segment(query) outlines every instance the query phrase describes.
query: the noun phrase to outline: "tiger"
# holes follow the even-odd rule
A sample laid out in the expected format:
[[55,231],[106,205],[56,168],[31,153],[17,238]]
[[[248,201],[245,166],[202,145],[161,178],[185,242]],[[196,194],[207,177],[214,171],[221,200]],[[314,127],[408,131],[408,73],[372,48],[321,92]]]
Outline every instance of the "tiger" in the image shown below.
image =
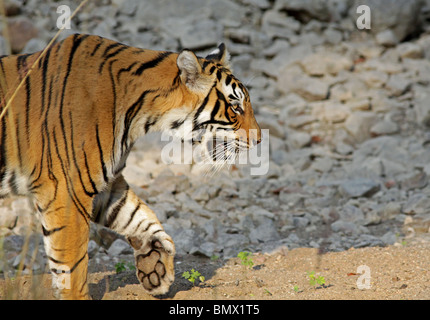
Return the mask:
[[[133,248],[137,277],[146,292],[155,296],[166,294],[174,280],[174,266],[175,244],[147,204],[134,193],[122,174],[128,156],[137,139],[151,132],[180,132],[186,122],[191,123],[192,134],[205,130],[212,132],[225,132],[240,150],[250,149],[261,142],[261,130],[255,118],[247,88],[233,75],[228,51],[223,43],[204,58],[187,49],[178,52],[149,50],[126,45],[100,36],[77,33],[51,45],[44,51],[0,57],[0,112],[5,113],[0,122],[0,198],[11,194],[28,196],[40,219],[46,255],[56,297],[63,299],[90,299],[87,270],[89,261],[88,248],[90,223],[95,223],[111,229],[125,238]],[[11,95],[21,80],[24,84],[17,92],[9,108],[5,110]]]

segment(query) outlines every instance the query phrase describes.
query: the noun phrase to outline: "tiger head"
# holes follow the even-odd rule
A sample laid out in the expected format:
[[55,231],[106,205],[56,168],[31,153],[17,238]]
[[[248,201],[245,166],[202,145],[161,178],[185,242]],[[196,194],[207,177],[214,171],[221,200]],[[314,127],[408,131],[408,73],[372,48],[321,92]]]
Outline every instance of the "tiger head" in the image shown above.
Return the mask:
[[223,159],[230,159],[232,155],[237,157],[240,152],[250,149],[261,142],[261,130],[254,116],[249,94],[245,87],[233,74],[228,61],[229,55],[224,44],[220,46],[204,58],[198,57],[190,50],[183,50],[178,54],[176,62],[179,70],[180,78],[188,99],[188,104],[193,106],[187,118],[191,124],[188,135],[194,143],[199,143],[205,146],[214,160],[214,156],[222,154]]

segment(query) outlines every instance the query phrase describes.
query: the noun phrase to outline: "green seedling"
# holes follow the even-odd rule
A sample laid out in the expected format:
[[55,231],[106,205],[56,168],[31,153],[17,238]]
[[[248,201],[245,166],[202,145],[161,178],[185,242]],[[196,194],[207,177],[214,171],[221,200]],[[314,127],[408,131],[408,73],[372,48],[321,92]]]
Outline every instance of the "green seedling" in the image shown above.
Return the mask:
[[254,265],[252,258],[252,254],[251,252],[243,251],[236,256],[241,260],[241,264],[250,268]]
[[215,255],[212,255],[210,259],[212,260],[210,261],[218,261],[220,257],[219,256],[214,254]]
[[128,269],[129,270],[135,270],[135,266],[130,262],[126,262],[122,260],[122,261],[119,262],[115,264],[115,270],[117,274],[124,272]]
[[186,279],[192,283],[194,286],[197,279],[201,282],[203,282],[205,281],[205,277],[199,272],[193,268],[189,271],[185,271],[182,275],[182,277]]
[[325,278],[322,276],[316,276],[314,271],[310,272],[308,272],[309,282],[310,285],[312,286],[316,286],[318,284],[320,286],[324,286],[325,284]]
[[274,295],[269,291],[269,290],[265,288],[264,290],[266,294],[268,294],[270,296]]

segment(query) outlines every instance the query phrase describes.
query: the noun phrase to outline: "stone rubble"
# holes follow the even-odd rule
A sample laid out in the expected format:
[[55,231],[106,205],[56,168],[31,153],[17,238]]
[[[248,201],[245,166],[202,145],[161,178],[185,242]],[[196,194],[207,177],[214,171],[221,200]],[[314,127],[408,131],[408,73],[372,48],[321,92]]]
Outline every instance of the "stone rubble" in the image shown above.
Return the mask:
[[[430,46],[429,1],[393,0],[328,1],[244,0],[163,0],[101,0],[88,3],[71,23],[73,29],[62,32],[61,39],[74,32],[93,33],[138,47],[177,51],[186,47],[204,55],[224,41],[230,52],[235,75],[248,86],[257,119],[262,129],[270,129],[269,169],[266,175],[249,175],[251,165],[236,164],[213,174],[193,165],[163,163],[160,155],[163,146],[157,134],[139,140],[129,158],[124,174],[133,189],[156,213],[168,233],[173,237],[179,255],[191,254],[229,258],[241,251],[272,251],[279,247],[318,247],[322,250],[340,251],[353,247],[382,246],[400,243],[404,238],[430,232],[430,132]],[[25,272],[37,272],[45,268],[43,241],[32,207],[20,198],[0,199],[0,272],[14,271],[22,264]],[[7,25],[13,38],[11,52],[26,53],[42,49],[57,31],[57,2],[45,0],[6,0]],[[118,262],[133,261],[132,251],[125,239],[95,224],[91,229],[89,248],[90,270],[113,269]],[[355,24],[358,4],[367,4],[372,10],[372,30],[358,30]],[[0,54],[7,54],[7,38],[0,36]],[[80,2],[70,0],[72,12]],[[0,35],[5,31],[0,23]]]

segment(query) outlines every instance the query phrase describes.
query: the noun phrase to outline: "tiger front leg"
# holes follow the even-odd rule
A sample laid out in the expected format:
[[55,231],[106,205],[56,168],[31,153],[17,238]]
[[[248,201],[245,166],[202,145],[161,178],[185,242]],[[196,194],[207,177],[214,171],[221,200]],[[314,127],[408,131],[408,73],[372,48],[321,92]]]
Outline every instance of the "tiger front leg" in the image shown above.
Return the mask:
[[164,230],[161,224],[152,210],[141,200],[137,196],[129,187],[121,175],[103,195],[98,196],[94,203],[94,221],[111,229],[125,236],[133,248],[134,252],[137,278],[141,283],[146,291],[152,295],[159,295],[167,293],[174,280],[174,261],[175,247],[172,239]]

